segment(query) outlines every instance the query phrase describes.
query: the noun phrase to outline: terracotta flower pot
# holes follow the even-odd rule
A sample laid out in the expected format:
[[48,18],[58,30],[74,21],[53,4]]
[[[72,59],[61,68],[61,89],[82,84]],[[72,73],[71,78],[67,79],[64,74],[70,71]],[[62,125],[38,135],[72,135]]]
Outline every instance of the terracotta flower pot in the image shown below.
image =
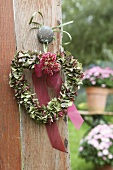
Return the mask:
[[107,88],[93,87],[88,87],[87,89],[86,87],[87,101],[88,105],[88,109],[89,111],[102,112],[105,110],[106,104],[107,96],[109,93],[108,89]]
[[104,165],[103,167],[99,167],[94,170],[113,170],[113,167],[110,165]]
[[109,89],[109,94],[113,94],[113,89]]

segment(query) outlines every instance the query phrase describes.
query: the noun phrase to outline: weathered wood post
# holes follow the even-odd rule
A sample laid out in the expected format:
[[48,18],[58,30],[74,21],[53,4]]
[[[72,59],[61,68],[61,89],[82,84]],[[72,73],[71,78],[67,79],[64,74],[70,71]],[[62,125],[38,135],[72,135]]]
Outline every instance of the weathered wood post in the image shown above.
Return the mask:
[[[37,11],[41,11],[44,17],[45,26],[46,25],[51,27],[56,26],[61,22],[61,0],[14,0],[1,0],[0,3],[0,56],[1,60],[0,65],[0,92],[1,90],[0,99],[0,154],[0,169],[3,170],[65,170],[70,170],[69,153],[64,153],[57,150],[53,149],[51,145],[44,125],[39,125],[29,117],[22,108],[20,113],[14,96],[13,91],[9,86],[9,76],[11,59],[12,59],[16,51],[22,50],[22,44],[27,33],[29,29],[29,20],[33,12]],[[28,37],[24,44],[25,50],[42,50],[42,45],[38,42],[37,37],[37,31],[33,31]],[[64,141],[68,140],[67,121],[62,119],[58,122],[59,130],[63,140]],[[60,40],[61,36],[57,33],[58,40],[56,42],[52,42],[49,49],[53,52],[56,52],[59,48]],[[41,17],[37,17],[38,22],[41,22]]]

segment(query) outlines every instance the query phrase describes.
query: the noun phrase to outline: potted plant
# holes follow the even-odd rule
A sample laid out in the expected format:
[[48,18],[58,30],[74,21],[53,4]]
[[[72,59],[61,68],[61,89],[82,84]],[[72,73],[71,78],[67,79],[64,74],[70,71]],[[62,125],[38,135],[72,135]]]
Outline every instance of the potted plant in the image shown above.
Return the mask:
[[83,84],[86,88],[87,97],[88,107],[89,111],[94,111],[103,112],[105,108],[106,104],[107,95],[110,93],[110,88],[111,90],[113,87],[113,71],[110,67],[102,68],[98,66],[95,66],[89,69],[84,72],[83,83]]
[[97,126],[90,131],[88,135],[83,138],[80,143],[79,154],[79,156],[83,158],[88,162],[90,161],[93,162],[96,168],[96,170],[113,170],[113,136],[113,125],[102,124]]

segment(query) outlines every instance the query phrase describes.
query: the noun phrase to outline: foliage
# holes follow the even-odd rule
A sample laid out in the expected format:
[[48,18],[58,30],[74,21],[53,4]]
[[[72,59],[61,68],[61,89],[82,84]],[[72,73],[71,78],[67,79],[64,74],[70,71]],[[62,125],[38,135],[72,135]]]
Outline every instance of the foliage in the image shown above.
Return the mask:
[[92,129],[88,135],[81,140],[81,142],[79,150],[79,155],[83,158],[88,162],[90,161],[96,165],[100,166],[107,165],[105,164],[113,165],[113,125],[102,124],[97,126],[93,129]]
[[[76,58],[78,57],[80,62],[84,64],[82,65],[87,65],[91,63],[95,63],[99,60],[113,60],[113,31],[112,27],[113,23],[113,0],[90,0],[92,1],[86,0],[73,0],[71,1],[67,0],[63,0],[63,22],[74,20],[74,24],[70,25],[66,28],[63,29],[69,32],[70,32],[73,38],[72,43],[68,45],[67,50],[71,51],[71,53],[76,54]],[[65,36],[64,38],[64,42],[67,41]]]
[[94,86],[101,87],[105,88],[105,87],[109,88],[113,88],[113,71],[112,69],[108,67],[104,68],[98,67],[100,66],[97,66],[93,67],[89,69],[84,72],[83,83],[83,85],[87,87],[90,86]]
[[88,106],[86,102],[81,102],[83,103],[79,103],[77,106],[77,109],[82,110],[88,110]]

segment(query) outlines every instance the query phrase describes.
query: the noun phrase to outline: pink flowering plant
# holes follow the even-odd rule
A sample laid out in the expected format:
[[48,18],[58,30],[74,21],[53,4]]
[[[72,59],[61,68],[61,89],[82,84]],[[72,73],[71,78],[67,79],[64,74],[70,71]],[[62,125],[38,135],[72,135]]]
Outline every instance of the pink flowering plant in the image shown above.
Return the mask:
[[83,83],[84,86],[88,87],[92,86],[101,87],[106,88],[104,87],[109,88],[113,88],[113,71],[110,67],[102,68],[98,66],[95,66],[89,69],[84,72]]
[[101,124],[103,125],[99,125],[92,129],[88,135],[81,140],[80,144],[79,153],[80,157],[84,158],[87,162],[91,161],[92,162],[96,165],[98,166],[102,166],[106,164],[108,165],[112,165],[113,167],[113,125]]

